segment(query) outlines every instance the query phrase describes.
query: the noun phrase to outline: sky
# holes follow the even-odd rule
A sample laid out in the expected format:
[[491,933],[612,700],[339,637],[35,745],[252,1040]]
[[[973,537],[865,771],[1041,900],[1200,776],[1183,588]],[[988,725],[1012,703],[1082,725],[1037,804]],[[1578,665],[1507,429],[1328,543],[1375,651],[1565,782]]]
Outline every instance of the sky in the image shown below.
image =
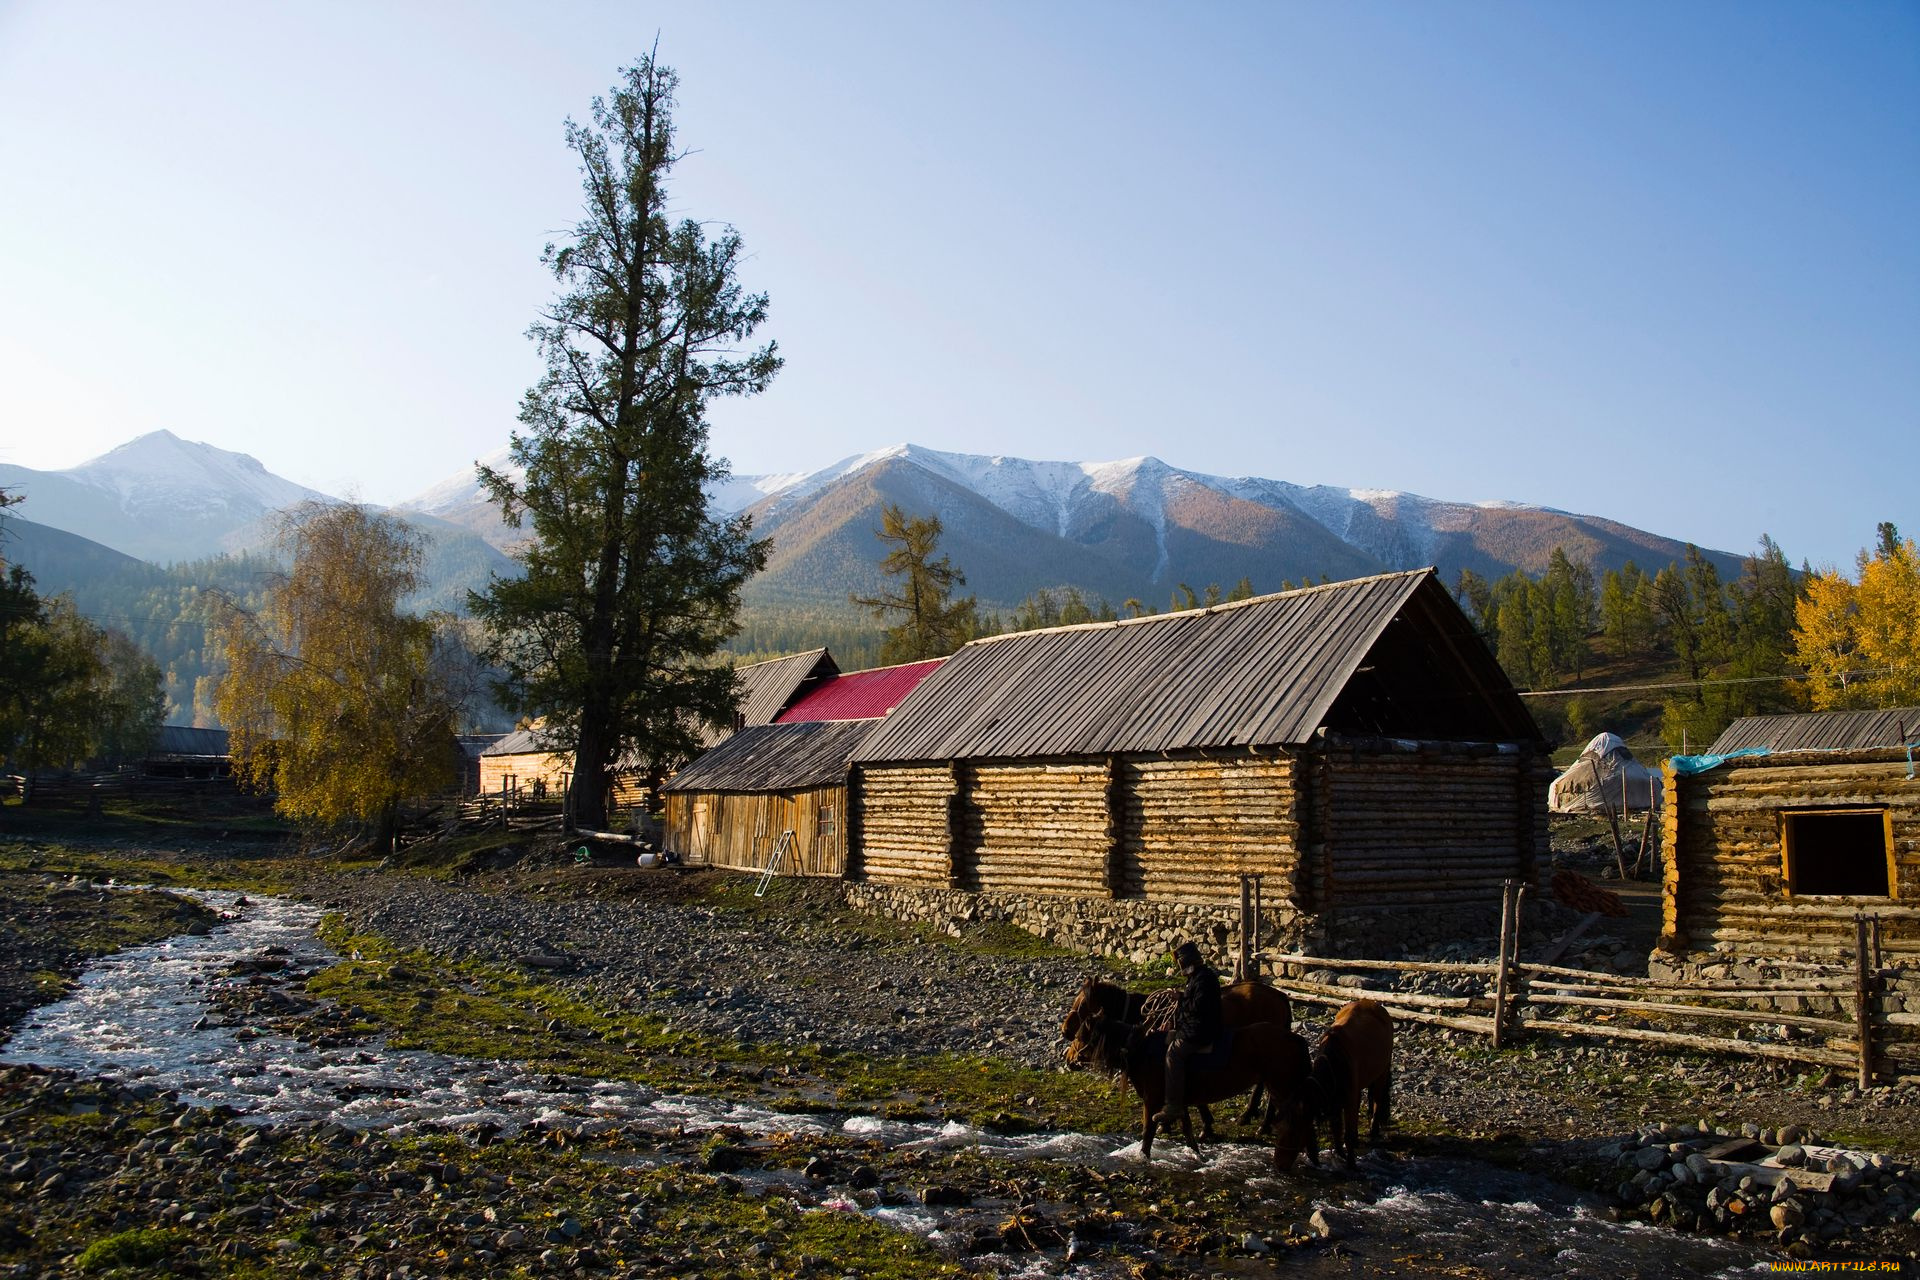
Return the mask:
[[64,469],[155,428],[257,456],[270,470],[317,489],[379,503],[403,501],[504,445],[539,364],[525,332],[555,289],[538,256],[579,214],[579,179],[561,130],[652,46],[681,76],[673,205],[680,215],[737,227],[786,367],[765,395],[715,406],[711,441],[739,474],[802,471],[894,443],[1041,459],[1110,460],[1148,454],[1192,471],[1557,507],[1740,553],[1769,533],[1793,561],[1847,568],[1884,519],[1920,535],[1920,4],[1867,2],[1148,4],[229,4],[0,1],[0,462]]

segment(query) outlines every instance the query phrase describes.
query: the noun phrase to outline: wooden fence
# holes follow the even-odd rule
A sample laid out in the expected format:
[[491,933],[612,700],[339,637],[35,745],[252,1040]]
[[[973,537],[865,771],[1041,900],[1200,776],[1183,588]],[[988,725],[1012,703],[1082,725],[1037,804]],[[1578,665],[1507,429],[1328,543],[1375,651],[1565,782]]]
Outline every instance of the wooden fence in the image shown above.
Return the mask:
[[[1916,1047],[1895,1029],[1920,1023],[1911,1015],[1887,1012],[1881,996],[1894,972],[1880,967],[1879,919],[1856,915],[1856,952],[1853,966],[1788,965],[1798,977],[1770,982],[1686,981],[1623,976],[1518,960],[1518,900],[1525,887],[1509,881],[1504,904],[1502,936],[1496,960],[1478,963],[1385,961],[1262,952],[1253,957],[1271,968],[1270,982],[1298,1002],[1336,1007],[1358,998],[1377,999],[1398,1019],[1486,1035],[1498,1047],[1515,1035],[1561,1035],[1853,1068],[1862,1089],[1876,1078],[1920,1071]],[[1450,978],[1448,994],[1392,989],[1423,974]],[[1779,1010],[1774,1002],[1790,997],[1841,1011],[1829,1015]],[[1363,975],[1359,986],[1308,978],[1325,970]],[[1766,1038],[1742,1037],[1734,1033],[1741,1027],[1768,1029]]]

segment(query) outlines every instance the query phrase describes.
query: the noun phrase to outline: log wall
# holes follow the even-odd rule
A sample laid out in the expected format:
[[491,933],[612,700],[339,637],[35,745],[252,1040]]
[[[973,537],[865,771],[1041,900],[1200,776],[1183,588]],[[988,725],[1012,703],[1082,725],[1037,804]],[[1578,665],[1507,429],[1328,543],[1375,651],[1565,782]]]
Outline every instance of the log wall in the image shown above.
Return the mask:
[[883,882],[948,887],[953,871],[951,831],[958,788],[955,768],[944,764],[935,766],[858,769],[854,785],[858,794],[858,838],[850,859],[861,878]]
[[1283,898],[1294,884],[1301,830],[1295,758],[1269,755],[1218,758],[1124,759],[1115,767],[1118,818],[1114,883],[1118,896],[1158,901],[1238,901],[1238,875],[1246,873],[1269,877],[1262,891]]
[[1109,824],[1107,802],[1110,767],[1106,762],[987,764],[962,767],[952,882],[958,887],[977,891],[1108,896]]
[[[1764,958],[1796,956],[1833,960],[1854,955],[1856,911],[1882,917],[1882,944],[1891,961],[1909,963],[1920,958],[1920,781],[1909,779],[1904,751],[1799,753],[1731,759],[1704,774],[1680,775],[1668,768],[1664,847],[1670,852],[1665,873],[1663,946],[1667,949]],[[1886,810],[1891,817],[1895,878],[1893,896],[1791,896],[1786,889],[1781,840],[1782,811],[1852,807]]]
[[1315,806],[1324,829],[1308,873],[1314,903],[1322,910],[1395,911],[1456,907],[1497,912],[1505,879],[1531,880],[1546,854],[1545,791],[1551,773],[1542,754],[1461,744],[1337,743],[1326,749]]
[[[666,847],[689,861],[747,871],[762,871],[780,832],[791,829],[795,834],[791,855],[778,870],[781,875],[841,877],[845,872],[845,787],[828,787],[793,793],[666,793]],[[823,808],[832,809],[831,830],[821,833],[820,820]]]

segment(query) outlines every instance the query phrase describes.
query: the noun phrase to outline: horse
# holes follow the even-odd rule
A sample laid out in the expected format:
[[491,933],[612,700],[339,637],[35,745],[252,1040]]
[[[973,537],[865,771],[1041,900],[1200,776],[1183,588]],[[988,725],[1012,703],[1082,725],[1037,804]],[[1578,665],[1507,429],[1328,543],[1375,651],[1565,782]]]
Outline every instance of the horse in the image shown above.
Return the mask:
[[[1308,1046],[1301,1036],[1274,1023],[1255,1023],[1233,1029],[1224,1050],[1225,1060],[1216,1064],[1212,1053],[1195,1058],[1188,1068],[1187,1093],[1190,1102],[1203,1106],[1262,1086],[1267,1091],[1270,1107],[1285,1116],[1285,1124],[1275,1144],[1274,1161],[1277,1169],[1288,1170],[1303,1150],[1317,1166],[1318,1156],[1306,1094],[1312,1066]],[[1081,1061],[1125,1078],[1141,1099],[1143,1109],[1142,1160],[1151,1162],[1153,1138],[1165,1098],[1166,1031],[1147,1031],[1134,1024],[1101,1017],[1084,1023],[1080,1033]],[[1183,1111],[1181,1128],[1189,1148],[1199,1153],[1190,1121]]]
[[[1087,978],[1062,1023],[1061,1036],[1067,1043],[1067,1062],[1076,1066],[1083,1051],[1081,1043],[1083,1029],[1096,1019],[1122,1023],[1142,1023],[1142,1012],[1148,997],[1094,977]],[[1276,1024],[1282,1031],[1292,1029],[1291,1001],[1285,993],[1255,980],[1245,979],[1221,988],[1221,1020],[1223,1028],[1235,1028],[1261,1022]],[[1260,1109],[1262,1091],[1256,1086],[1240,1122],[1249,1123]],[[1213,1141],[1213,1124],[1210,1110],[1201,1103],[1202,1139]],[[1271,1132],[1274,1118],[1270,1101],[1261,1132]]]
[[1361,1092],[1368,1092],[1371,1117],[1369,1142],[1377,1145],[1389,1120],[1392,1028],[1386,1009],[1375,1000],[1361,998],[1340,1008],[1330,1028],[1322,1035],[1312,1054],[1309,1110],[1328,1112],[1332,1144],[1349,1169],[1354,1167]]

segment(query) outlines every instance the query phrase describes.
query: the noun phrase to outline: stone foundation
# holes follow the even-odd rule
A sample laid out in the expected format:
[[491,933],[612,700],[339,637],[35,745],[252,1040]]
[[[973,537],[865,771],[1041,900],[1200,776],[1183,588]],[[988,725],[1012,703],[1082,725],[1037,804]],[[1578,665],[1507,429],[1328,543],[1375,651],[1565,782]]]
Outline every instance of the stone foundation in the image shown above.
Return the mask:
[[[1822,979],[1852,979],[1853,966],[1830,954],[1807,953],[1761,958],[1720,951],[1690,951],[1678,953],[1654,950],[1649,957],[1648,973],[1653,978],[1680,981],[1718,981],[1785,988],[1809,977],[1815,964]],[[1905,965],[1890,965],[1881,969],[1879,992],[1872,1002],[1878,1073],[1904,1080],[1920,1079],[1920,971]],[[1851,988],[1837,995],[1741,997],[1741,1002],[1751,1007],[1842,1020],[1856,1016]]]
[[[850,881],[844,887],[845,900],[854,909],[893,919],[927,924],[956,936],[970,925],[998,922],[1014,925],[1055,946],[1139,964],[1163,961],[1181,940],[1198,941],[1216,967],[1229,968],[1239,934],[1238,902],[1190,903],[983,892]],[[1263,905],[1259,936],[1263,950],[1302,951],[1315,955],[1369,957],[1394,956],[1498,929],[1498,903],[1490,909],[1351,911],[1324,917],[1306,916],[1285,905]]]

